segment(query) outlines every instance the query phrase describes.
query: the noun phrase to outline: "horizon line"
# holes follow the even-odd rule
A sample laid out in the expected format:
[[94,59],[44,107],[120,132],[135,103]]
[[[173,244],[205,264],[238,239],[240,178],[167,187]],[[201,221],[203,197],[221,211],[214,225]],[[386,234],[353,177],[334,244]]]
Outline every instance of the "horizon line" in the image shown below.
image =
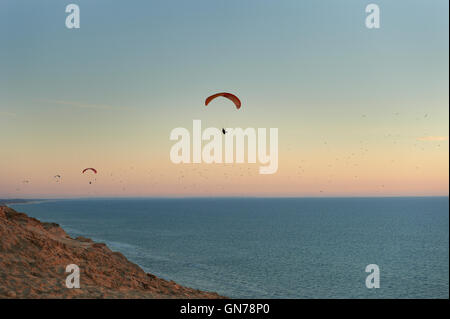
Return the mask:
[[176,200],[177,199],[350,199],[391,198],[448,198],[449,194],[445,195],[389,195],[385,196],[379,195],[355,196],[109,196],[87,197],[56,197],[52,198],[32,197],[26,198],[14,197],[4,198],[0,197],[0,200],[9,200],[7,201],[16,200],[33,201],[40,200],[44,201],[57,200],[86,200],[93,199],[91,200],[100,199],[172,199]]

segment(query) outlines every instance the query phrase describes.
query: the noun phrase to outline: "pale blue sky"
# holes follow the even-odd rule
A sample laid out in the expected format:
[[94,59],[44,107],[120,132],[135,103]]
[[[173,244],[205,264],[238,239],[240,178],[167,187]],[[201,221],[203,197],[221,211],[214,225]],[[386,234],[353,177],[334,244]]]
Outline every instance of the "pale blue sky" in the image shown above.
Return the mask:
[[[280,127],[281,147],[298,146],[302,153],[312,154],[325,140],[349,149],[363,138],[382,148],[388,134],[404,138],[406,143],[414,143],[420,136],[448,136],[448,0],[369,1],[343,0],[339,1],[261,0],[121,1],[84,0],[74,1],[81,9],[81,29],[71,31],[65,27],[65,7],[71,1],[48,0],[44,1],[1,0],[0,6],[0,142],[21,157],[24,149],[43,149],[53,147],[69,153],[90,149],[92,158],[99,143],[110,149],[132,144],[136,148],[160,148],[161,156],[166,156],[170,143],[167,137],[171,129],[178,126],[190,126],[196,117],[216,126]],[[218,107],[207,111],[202,107],[205,96],[218,91],[228,91],[237,94],[243,102],[242,111],[229,113],[226,102],[218,102]],[[381,29],[371,31],[365,27],[365,6],[372,1],[381,7]],[[1,163],[5,168],[14,164],[10,161]]]

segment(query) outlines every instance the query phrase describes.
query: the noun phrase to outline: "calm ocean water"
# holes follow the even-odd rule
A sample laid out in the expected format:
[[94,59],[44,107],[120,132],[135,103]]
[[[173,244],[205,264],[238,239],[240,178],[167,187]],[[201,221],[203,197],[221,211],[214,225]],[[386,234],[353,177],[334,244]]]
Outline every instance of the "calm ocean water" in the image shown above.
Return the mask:
[[[119,199],[63,200],[11,206],[41,220],[57,222],[72,236],[83,236],[107,243],[111,249],[121,252],[148,272],[193,288],[214,291],[229,297],[254,298],[449,298],[449,197],[434,198],[263,199]],[[381,274],[380,289],[367,289],[365,285],[365,267],[369,264],[378,264]]]

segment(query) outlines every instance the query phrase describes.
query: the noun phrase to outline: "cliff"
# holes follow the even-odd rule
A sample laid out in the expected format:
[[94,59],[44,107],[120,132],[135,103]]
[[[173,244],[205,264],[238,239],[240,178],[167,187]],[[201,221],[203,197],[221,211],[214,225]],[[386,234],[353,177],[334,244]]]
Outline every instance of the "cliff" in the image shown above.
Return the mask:
[[[0,298],[222,298],[218,294],[202,291],[181,286],[172,281],[167,281],[145,272],[138,266],[127,260],[121,253],[111,251],[104,243],[96,243],[89,239],[81,237],[74,239],[67,235],[65,231],[56,223],[45,223],[5,206],[0,206]],[[76,264],[80,270],[80,288],[74,288],[70,289],[66,287],[66,266],[70,264]]]

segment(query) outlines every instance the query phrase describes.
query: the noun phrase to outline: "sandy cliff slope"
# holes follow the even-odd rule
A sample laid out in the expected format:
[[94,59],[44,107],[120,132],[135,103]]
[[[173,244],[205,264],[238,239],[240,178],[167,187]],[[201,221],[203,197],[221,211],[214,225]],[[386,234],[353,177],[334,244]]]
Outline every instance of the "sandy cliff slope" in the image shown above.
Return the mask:
[[[52,223],[44,223],[5,206],[0,206],[0,298],[221,298],[218,294],[201,291],[181,286],[171,281],[167,281],[146,273],[138,266],[129,261],[120,252],[112,252],[105,244],[96,243],[89,239],[80,237],[72,240],[59,225]],[[70,274],[65,272],[68,264],[77,264],[80,269],[80,289],[67,289],[66,284],[66,277]]]

